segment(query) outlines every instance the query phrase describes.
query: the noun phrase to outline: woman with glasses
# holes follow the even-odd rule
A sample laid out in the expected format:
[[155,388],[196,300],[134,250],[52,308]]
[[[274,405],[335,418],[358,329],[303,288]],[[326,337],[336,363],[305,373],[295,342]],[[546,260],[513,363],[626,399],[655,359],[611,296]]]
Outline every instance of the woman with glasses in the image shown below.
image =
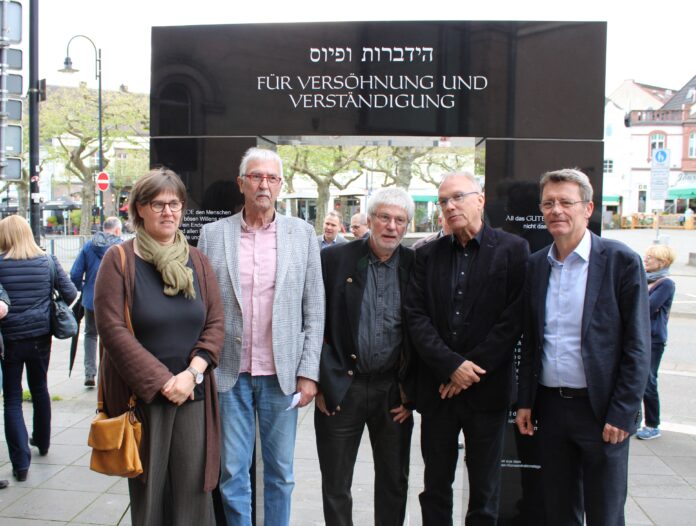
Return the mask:
[[664,245],[652,245],[647,249],[644,261],[648,283],[651,324],[651,364],[649,377],[643,400],[644,408],[644,426],[637,433],[637,438],[644,440],[654,439],[662,436],[659,429],[660,419],[659,397],[657,387],[657,378],[660,362],[665,349],[667,338],[667,327],[669,315],[675,291],[675,282],[668,277],[670,267],[676,258],[676,253],[672,248]]
[[144,474],[128,481],[133,526],[159,524],[204,526],[214,524],[211,490],[216,486],[219,473],[219,419],[215,379],[211,371],[217,364],[224,337],[223,311],[217,282],[206,256],[188,244],[180,228],[187,192],[179,177],[168,169],[155,169],[136,181],[129,200],[129,215],[136,232],[134,239],[113,247],[104,256],[95,285],[94,307],[98,332],[104,347],[99,386],[103,394],[105,411],[112,418],[127,410],[130,394],[137,396],[136,414],[144,427],[140,451]]

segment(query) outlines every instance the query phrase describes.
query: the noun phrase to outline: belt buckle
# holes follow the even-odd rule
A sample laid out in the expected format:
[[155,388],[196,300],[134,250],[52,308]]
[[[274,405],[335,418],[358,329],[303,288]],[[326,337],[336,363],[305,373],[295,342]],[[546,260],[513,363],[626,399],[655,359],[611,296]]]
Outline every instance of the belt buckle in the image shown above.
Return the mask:
[[559,391],[559,395],[564,399],[571,399],[575,398],[571,395],[568,395],[564,394],[564,389],[563,387],[559,387],[558,389]]

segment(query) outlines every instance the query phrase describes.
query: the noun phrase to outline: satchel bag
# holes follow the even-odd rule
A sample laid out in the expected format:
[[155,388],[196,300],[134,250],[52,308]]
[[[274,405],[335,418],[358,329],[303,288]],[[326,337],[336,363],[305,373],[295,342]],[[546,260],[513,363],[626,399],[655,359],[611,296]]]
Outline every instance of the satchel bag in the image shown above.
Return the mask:
[[88,445],[93,448],[90,462],[90,469],[106,475],[131,478],[139,476],[143,471],[139,453],[142,432],[140,423],[135,416],[135,395],[129,399],[129,409],[120,415],[110,419],[102,409],[103,403],[101,396],[98,405],[98,411],[91,424],[88,441]]
[[[131,478],[136,477],[143,472],[139,451],[142,433],[141,423],[137,419],[135,412],[136,396],[132,393],[128,405],[128,410],[118,416],[111,418],[104,412],[103,404],[104,394],[104,383],[101,379],[98,383],[98,394],[97,413],[91,424],[88,440],[88,444],[92,449],[89,469],[107,475]],[[128,328],[132,335],[133,330],[127,301],[124,305],[124,317]],[[121,266],[125,274],[125,253],[122,247],[117,246],[121,257]]]
[[55,264],[51,255],[47,256],[51,273],[51,296],[50,319],[50,330],[52,335],[59,339],[65,339],[73,337],[78,334],[78,324],[72,310],[65,301],[59,291],[55,288],[56,272]]

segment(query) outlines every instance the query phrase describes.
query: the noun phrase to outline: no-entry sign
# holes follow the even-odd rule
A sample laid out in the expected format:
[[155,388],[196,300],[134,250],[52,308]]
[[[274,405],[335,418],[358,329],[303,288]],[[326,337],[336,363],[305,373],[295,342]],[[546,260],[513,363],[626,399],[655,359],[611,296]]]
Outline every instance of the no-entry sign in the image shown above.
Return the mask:
[[105,172],[100,172],[97,177],[97,186],[99,190],[103,192],[106,191],[109,187],[109,175]]

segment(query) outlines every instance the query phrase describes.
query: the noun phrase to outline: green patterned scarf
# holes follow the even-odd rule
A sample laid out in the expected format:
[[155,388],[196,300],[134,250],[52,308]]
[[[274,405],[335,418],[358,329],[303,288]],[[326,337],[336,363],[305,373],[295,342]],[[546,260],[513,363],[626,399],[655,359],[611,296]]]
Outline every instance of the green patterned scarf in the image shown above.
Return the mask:
[[137,246],[140,257],[147,262],[153,265],[161,275],[164,282],[164,295],[173,296],[183,292],[187,299],[195,299],[195,291],[193,283],[193,271],[187,265],[189,258],[189,245],[182,232],[178,230],[173,244],[164,246],[157,242],[142,228],[138,228],[136,232]]

